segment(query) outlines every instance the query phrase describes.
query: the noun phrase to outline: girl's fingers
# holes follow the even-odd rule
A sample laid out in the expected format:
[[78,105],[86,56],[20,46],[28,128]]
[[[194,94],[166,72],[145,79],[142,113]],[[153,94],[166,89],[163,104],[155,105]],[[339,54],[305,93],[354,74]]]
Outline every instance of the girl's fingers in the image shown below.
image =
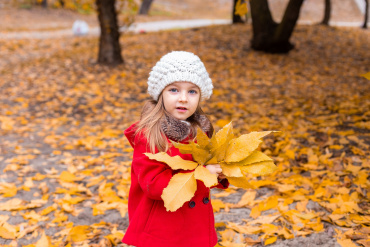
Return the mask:
[[208,164],[210,165],[206,165],[206,168],[213,174],[218,174],[222,173],[222,169],[220,165],[218,164]]
[[207,164],[216,168],[221,168],[220,164]]

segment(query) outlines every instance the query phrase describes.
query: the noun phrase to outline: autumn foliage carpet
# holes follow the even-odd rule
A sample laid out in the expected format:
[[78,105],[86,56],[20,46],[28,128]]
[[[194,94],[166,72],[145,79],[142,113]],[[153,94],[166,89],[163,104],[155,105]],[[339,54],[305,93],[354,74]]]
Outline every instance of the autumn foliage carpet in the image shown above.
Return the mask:
[[146,79],[151,68],[160,57],[171,50],[187,50],[199,55],[207,67],[215,86],[214,95],[203,106],[217,129],[232,120],[237,135],[251,131],[274,130],[282,131],[265,138],[261,150],[274,159],[279,170],[270,176],[249,178],[254,189],[244,190],[234,188],[213,192],[216,223],[221,246],[299,246],[370,246],[370,184],[369,180],[370,166],[370,82],[361,76],[370,68],[369,32],[358,29],[340,29],[317,26],[298,26],[292,38],[297,47],[288,55],[271,55],[253,51],[249,47],[251,27],[247,25],[235,25],[137,35],[125,34],[121,40],[125,64],[114,68],[95,64],[99,39],[85,37],[37,40],[0,41],[1,65],[0,77],[0,246],[110,246],[119,243],[128,225],[127,210],[127,199],[130,182],[130,161],[132,150],[123,135],[123,130],[139,118],[142,104],[149,97],[146,93]]

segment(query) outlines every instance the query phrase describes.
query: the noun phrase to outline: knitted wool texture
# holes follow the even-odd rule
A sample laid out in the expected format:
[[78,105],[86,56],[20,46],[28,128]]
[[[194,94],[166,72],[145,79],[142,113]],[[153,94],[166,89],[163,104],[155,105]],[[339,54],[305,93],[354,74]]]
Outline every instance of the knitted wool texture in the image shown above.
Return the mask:
[[183,51],[173,51],[163,56],[156,64],[153,68],[148,79],[148,92],[154,100],[158,100],[158,98],[164,88],[168,85],[174,82],[179,81],[186,81],[191,82],[199,87],[201,92],[201,101],[209,99],[212,94],[213,85],[204,65],[200,58],[192,53]]

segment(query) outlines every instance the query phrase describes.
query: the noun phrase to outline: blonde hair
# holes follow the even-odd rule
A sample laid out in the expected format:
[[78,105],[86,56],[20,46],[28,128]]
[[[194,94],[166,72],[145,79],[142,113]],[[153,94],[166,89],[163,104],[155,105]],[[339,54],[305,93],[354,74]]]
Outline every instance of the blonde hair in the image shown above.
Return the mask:
[[[166,136],[162,128],[161,124],[165,117],[170,114],[165,110],[163,100],[163,96],[164,95],[160,94],[158,101],[152,100],[147,101],[142,109],[141,118],[137,126],[135,133],[135,135],[140,133],[144,135],[148,142],[150,150],[150,152],[155,153],[157,147],[159,152],[167,152],[169,148],[169,144],[167,140]],[[197,128],[200,124],[194,117],[195,114],[205,115],[209,121],[208,117],[204,113],[199,104],[194,114],[186,120],[191,124],[191,138],[193,138]],[[213,132],[213,127],[211,124],[211,131],[207,134],[212,136]]]

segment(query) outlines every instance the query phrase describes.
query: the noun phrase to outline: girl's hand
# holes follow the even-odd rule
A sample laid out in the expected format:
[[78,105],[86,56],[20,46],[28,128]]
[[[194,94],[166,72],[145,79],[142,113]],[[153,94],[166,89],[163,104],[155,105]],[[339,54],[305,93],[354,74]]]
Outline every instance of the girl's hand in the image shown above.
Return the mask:
[[218,164],[208,164],[207,166],[206,164],[206,168],[210,171],[211,174],[217,174],[218,178],[222,179],[227,177],[222,173],[222,169],[220,165]]

